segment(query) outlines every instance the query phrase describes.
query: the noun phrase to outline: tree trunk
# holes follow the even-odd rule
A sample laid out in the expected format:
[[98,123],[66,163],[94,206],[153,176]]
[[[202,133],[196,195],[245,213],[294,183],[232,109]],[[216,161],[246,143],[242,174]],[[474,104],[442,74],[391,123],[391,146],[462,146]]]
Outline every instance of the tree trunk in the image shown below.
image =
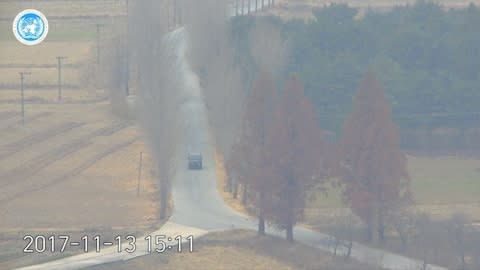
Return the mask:
[[286,234],[287,239],[289,242],[293,242],[293,225],[295,222],[295,205],[293,195],[294,197],[295,180],[292,173],[290,172],[288,179],[287,192],[284,193],[287,194],[287,209],[284,210],[287,211]]
[[383,243],[385,239],[384,235],[385,229],[383,222],[383,220],[380,224],[379,222],[378,233],[378,235],[380,243]]
[[265,220],[264,215],[265,211],[265,193],[261,191],[258,194],[258,212],[259,210],[258,219],[258,235],[265,235]]
[[378,236],[379,243],[383,243],[385,239],[384,235],[385,233],[384,214],[383,201],[384,203],[382,191],[381,193],[379,190],[378,194],[378,198],[377,214],[378,222],[377,226]]
[[351,241],[349,241],[347,248],[347,252],[346,256],[348,259],[351,255],[352,248],[353,246],[353,242]]
[[259,214],[258,221],[258,235],[264,236],[266,234],[265,231],[265,220],[262,214],[260,216]]
[[292,242],[293,242],[294,238],[293,237],[293,226],[291,222],[288,222],[286,229],[286,237],[287,241]]
[[402,252],[406,252],[407,250],[408,245],[407,244],[407,239],[405,235],[400,235],[401,241],[401,248]]
[[173,2],[173,28],[177,27],[176,26],[177,20],[177,1],[175,0]]
[[180,26],[182,23],[183,10],[183,6],[181,4],[178,9],[178,22]]
[[236,199],[238,198],[238,184],[237,180],[233,180],[233,198]]
[[332,256],[334,258],[336,258],[337,252],[338,247],[340,243],[339,243],[340,241],[338,237],[335,237],[334,244],[334,250]]
[[169,192],[168,187],[168,178],[166,177],[162,177],[162,179],[160,179],[160,212],[159,214],[160,220],[165,220],[163,219],[167,218],[168,202],[168,196]]
[[224,191],[231,193],[233,192],[233,183],[232,185],[233,180],[232,177],[228,176],[227,175],[227,180],[224,187]]
[[255,14],[258,10],[258,0],[255,0]]
[[461,270],[467,270],[466,262],[465,258],[465,254],[462,249],[461,259],[462,267],[461,265]]
[[243,189],[241,203],[244,205],[246,205],[247,201],[248,193],[247,195],[248,191],[248,186],[246,183],[243,185]]
[[373,238],[373,228],[372,228],[373,226],[371,221],[368,221],[366,233],[367,239],[368,242],[372,242]]

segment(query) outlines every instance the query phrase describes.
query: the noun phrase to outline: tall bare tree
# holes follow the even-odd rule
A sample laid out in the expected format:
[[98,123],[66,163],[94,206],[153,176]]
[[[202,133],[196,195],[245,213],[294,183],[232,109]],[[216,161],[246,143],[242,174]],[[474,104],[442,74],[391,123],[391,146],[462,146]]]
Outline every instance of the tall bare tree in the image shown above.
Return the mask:
[[217,148],[225,159],[229,159],[233,143],[240,130],[246,93],[240,70],[233,60],[234,53],[233,46],[227,36],[228,10],[228,1],[222,0],[208,0],[204,1],[184,0],[183,3],[186,16],[185,21],[189,36],[189,58],[193,68],[199,76],[206,105],[208,109],[208,118],[212,128]]
[[[179,129],[177,115],[177,105],[179,104],[181,83],[177,80],[175,75],[178,71],[176,50],[178,50],[178,45],[174,36],[167,36],[163,38],[167,32],[168,23],[163,16],[158,16],[157,10],[165,10],[166,1],[145,0],[147,1],[135,1],[132,5],[130,13],[131,35],[132,39],[130,45],[133,50],[132,59],[137,68],[137,105],[139,117],[149,143],[154,154],[158,169],[160,184],[160,219],[166,218],[172,169],[174,165],[173,158],[175,156]],[[156,34],[157,38],[152,39],[152,33]]]

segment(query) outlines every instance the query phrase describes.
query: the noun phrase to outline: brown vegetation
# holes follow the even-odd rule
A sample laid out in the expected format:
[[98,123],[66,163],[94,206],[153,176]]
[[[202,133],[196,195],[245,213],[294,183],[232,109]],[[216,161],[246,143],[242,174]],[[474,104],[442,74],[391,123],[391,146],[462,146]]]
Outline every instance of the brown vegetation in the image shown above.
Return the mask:
[[384,240],[386,216],[393,211],[402,211],[411,200],[411,196],[409,184],[409,177],[406,166],[406,159],[399,147],[398,133],[391,117],[391,110],[385,98],[383,89],[372,72],[368,72],[361,84],[355,99],[351,116],[344,125],[341,141],[339,147],[339,166],[338,173],[342,182],[345,186],[344,196],[352,209],[368,226],[367,234],[370,241],[373,237],[374,230],[377,230],[380,242]]
[[338,259],[333,259],[327,254],[299,243],[293,244],[281,239],[272,237],[257,237],[254,232],[241,230],[221,232],[211,233],[195,241],[194,253],[180,253],[170,252],[142,257],[127,262],[110,264],[89,268],[87,270],[132,269],[144,270],[157,269],[206,269],[257,269],[261,270],[268,269],[296,270],[305,269],[332,270],[366,270],[371,268],[360,263]]

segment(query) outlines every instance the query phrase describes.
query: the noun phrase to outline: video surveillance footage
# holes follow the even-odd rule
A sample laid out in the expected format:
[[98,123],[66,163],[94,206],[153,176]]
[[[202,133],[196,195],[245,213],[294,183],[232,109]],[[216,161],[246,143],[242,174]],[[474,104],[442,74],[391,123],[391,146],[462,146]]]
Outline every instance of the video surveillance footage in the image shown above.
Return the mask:
[[79,0],[0,0],[0,270],[157,270],[480,270],[480,0]]

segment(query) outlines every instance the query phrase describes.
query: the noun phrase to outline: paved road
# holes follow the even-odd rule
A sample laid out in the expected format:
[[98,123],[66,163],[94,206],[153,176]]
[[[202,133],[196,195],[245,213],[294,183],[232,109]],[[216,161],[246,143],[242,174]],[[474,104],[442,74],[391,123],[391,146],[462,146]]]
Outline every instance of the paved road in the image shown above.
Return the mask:
[[[183,142],[176,158],[177,169],[173,181],[172,191],[174,203],[174,210],[169,222],[160,229],[152,234],[174,235],[179,234],[201,236],[209,231],[222,230],[230,228],[239,228],[256,229],[256,222],[232,210],[224,203],[217,190],[212,143],[208,125],[206,109],[202,97],[197,75],[190,69],[185,54],[187,47],[185,43],[185,32],[182,28],[171,33],[171,48],[176,48],[181,68],[179,76],[183,76],[185,85],[183,87],[185,100],[180,109],[184,132]],[[140,245],[134,254],[116,253],[116,248],[106,249],[99,253],[85,254],[74,256],[56,261],[20,269],[27,270],[79,269],[89,266],[130,259],[147,254],[145,246]],[[360,261],[381,266],[386,269],[403,270],[421,269],[421,263],[405,257],[369,248],[359,244],[354,244],[352,256]],[[295,240],[325,251],[330,251],[329,244],[329,236],[300,227],[295,227]],[[205,168],[201,171],[188,171],[186,161],[186,156],[189,151],[203,153]],[[275,231],[268,227],[267,232],[274,235],[283,236],[283,232]],[[430,265],[429,270],[444,270],[446,269]]]

